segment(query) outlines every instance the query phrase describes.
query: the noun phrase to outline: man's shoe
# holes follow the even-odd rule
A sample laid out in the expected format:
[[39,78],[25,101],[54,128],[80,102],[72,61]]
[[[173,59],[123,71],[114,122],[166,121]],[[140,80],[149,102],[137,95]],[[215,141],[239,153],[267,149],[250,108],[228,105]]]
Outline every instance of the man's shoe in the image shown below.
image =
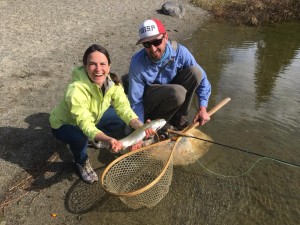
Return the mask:
[[90,184],[96,181],[98,181],[98,177],[94,170],[92,168],[90,164],[88,158],[83,165],[76,163],[77,167],[82,178],[85,182]]
[[170,138],[170,135],[168,131],[169,129],[174,130],[174,128],[171,124],[170,122],[166,122],[166,123],[161,129],[157,131],[158,139],[159,139],[158,141],[166,140],[166,139]]
[[165,140],[169,138],[169,134],[167,130],[161,130],[163,129],[157,131],[158,138],[158,141],[161,141]]
[[170,123],[174,126],[180,131],[184,129],[190,125],[188,121],[185,116],[179,115],[180,114],[176,114],[171,118]]

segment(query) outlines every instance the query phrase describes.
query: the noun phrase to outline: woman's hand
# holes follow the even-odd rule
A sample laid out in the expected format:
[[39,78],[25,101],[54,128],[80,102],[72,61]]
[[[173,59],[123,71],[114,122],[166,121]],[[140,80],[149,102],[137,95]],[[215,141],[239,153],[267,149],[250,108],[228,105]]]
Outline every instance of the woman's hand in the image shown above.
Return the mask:
[[[156,131],[151,128],[149,128],[145,130],[146,135],[146,139],[156,134]],[[149,119],[145,122],[148,123],[152,121]]]
[[108,143],[111,148],[111,152],[113,153],[117,153],[118,152],[122,149],[123,145],[120,141],[116,140],[116,139],[109,136],[108,136],[102,132],[98,132],[100,133],[97,133],[95,138],[94,139],[95,142],[99,142],[102,141]]
[[111,147],[111,151],[114,153],[115,153],[119,152],[122,148],[123,146],[122,142],[119,141],[113,138],[110,138],[112,139],[108,139],[110,140],[108,141]]
[[135,144],[130,147],[130,151],[134,151],[142,147],[143,146],[143,142],[141,141],[139,141],[139,142]]
[[[136,130],[137,129],[144,124],[138,119],[136,118],[132,120],[131,120],[129,125]],[[145,130],[146,136],[146,138],[148,138],[153,135],[156,134],[156,131],[150,128],[149,128]],[[149,119],[145,122],[148,123],[152,120]]]
[[[143,126],[143,123],[137,119],[133,119],[130,123],[130,126],[134,128],[134,129],[138,129],[141,126]],[[156,131],[151,128],[149,128],[145,130],[146,137],[145,135],[145,137],[146,139],[156,134]],[[143,141],[139,141],[139,142],[131,146],[130,149],[132,151],[134,151],[142,147],[143,145]],[[148,119],[146,123],[148,123],[152,120]]]
[[137,118],[133,119],[132,119],[129,124],[130,127],[134,129],[136,129],[144,124]]

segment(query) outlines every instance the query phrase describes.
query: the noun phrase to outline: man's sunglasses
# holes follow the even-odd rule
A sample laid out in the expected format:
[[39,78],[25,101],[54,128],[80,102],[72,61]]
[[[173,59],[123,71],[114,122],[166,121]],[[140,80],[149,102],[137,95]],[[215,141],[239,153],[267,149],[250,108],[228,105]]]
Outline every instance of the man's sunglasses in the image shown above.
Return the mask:
[[164,35],[161,39],[157,39],[153,41],[149,42],[143,42],[142,45],[146,48],[150,48],[151,46],[152,45],[156,47],[160,45],[161,44],[164,37]]

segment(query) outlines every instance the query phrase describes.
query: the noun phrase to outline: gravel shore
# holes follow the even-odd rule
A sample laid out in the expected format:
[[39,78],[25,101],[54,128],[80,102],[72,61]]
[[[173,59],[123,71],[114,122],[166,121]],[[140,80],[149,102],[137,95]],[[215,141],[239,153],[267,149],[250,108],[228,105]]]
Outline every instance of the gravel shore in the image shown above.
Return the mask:
[[[139,24],[147,18],[158,17],[165,25],[171,39],[181,41],[190,36],[210,16],[207,12],[190,4],[188,0],[181,1],[186,10],[183,18],[179,19],[157,13],[165,1],[109,0],[94,0],[90,1],[82,0],[48,1],[22,0],[0,0],[0,34],[1,38],[0,55],[0,93],[1,97],[0,154],[0,204],[1,208],[0,217],[0,225],[16,224],[78,224],[81,219],[66,206],[66,195],[74,183],[80,181],[74,169],[71,156],[67,148],[52,137],[48,121],[49,112],[56,105],[63,93],[65,86],[70,79],[73,66],[81,64],[82,56],[87,47],[94,43],[100,44],[106,47],[111,55],[112,63],[111,70],[120,76],[127,73],[130,59],[133,53],[139,49],[135,44],[138,38],[137,29]],[[90,153],[94,168],[101,168],[107,164],[109,155],[91,149]],[[58,211],[64,215],[63,219],[54,221],[50,214]]]

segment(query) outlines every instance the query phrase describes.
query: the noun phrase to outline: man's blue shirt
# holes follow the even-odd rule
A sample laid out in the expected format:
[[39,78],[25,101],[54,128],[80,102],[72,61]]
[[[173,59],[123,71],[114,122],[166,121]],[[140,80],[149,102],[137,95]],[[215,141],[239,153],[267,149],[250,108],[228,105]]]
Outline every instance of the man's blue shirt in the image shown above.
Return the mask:
[[[140,50],[134,54],[131,60],[129,71],[129,86],[128,97],[132,108],[139,117],[139,119],[144,123],[144,115],[143,96],[145,87],[154,83],[159,84],[169,84],[173,79],[176,76],[177,72],[189,66],[198,66],[201,71],[202,75],[202,79],[196,91],[197,96],[199,101],[199,106],[203,106],[207,107],[210,94],[211,94],[211,86],[209,81],[208,81],[206,73],[196,61],[195,59],[188,49],[182,45],[178,44],[176,52],[172,47],[169,41],[166,47],[167,57],[161,57],[165,60],[156,61],[152,60],[147,54],[146,50],[144,48]],[[160,71],[160,69],[168,62],[170,63],[167,65]],[[169,61],[172,59],[173,57],[173,61]]]

